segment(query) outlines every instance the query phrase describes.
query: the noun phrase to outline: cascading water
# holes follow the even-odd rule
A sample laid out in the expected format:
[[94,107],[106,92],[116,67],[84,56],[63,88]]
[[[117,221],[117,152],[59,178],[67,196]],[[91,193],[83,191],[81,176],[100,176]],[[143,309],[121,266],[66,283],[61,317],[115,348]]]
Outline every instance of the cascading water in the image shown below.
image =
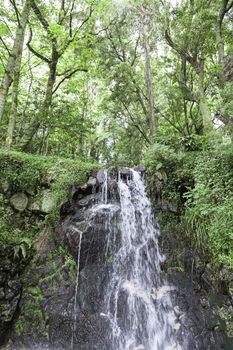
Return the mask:
[[[160,275],[160,263],[163,259],[158,248],[158,240],[159,230],[155,228],[150,202],[147,197],[144,184],[139,173],[131,169],[131,174],[125,181],[119,172],[118,185],[118,190],[120,201],[120,206],[121,236],[119,245],[113,255],[112,274],[106,292],[104,316],[108,318],[111,325],[111,333],[110,333],[112,349],[117,350],[160,350],[181,349],[176,340],[175,331],[179,326],[175,323],[175,319],[173,309],[167,293],[172,288],[163,284]],[[118,310],[120,302],[124,304],[123,316],[118,317]],[[103,187],[105,189],[107,185],[105,183]]]
[[77,271],[75,287],[74,306],[74,320],[72,333],[71,342],[71,350],[73,350],[74,346],[74,338],[77,328],[77,303],[78,291],[79,279],[80,261],[81,246],[82,240],[82,232],[80,231],[78,231],[79,237],[78,251],[77,264]]
[[[117,350],[174,350],[187,349],[184,345],[179,344],[177,335],[180,325],[177,320],[169,295],[174,288],[163,281],[160,274],[160,263],[165,259],[159,252],[158,243],[159,229],[154,221],[150,202],[147,197],[144,183],[140,172],[131,169],[126,172],[119,172],[114,180],[105,172],[98,203],[94,202],[89,210],[92,226],[98,228],[99,217],[104,223],[104,229],[106,233],[103,259],[108,267],[106,281],[103,292],[104,297],[100,304],[99,323],[106,324],[105,338],[105,346],[100,349]],[[77,306],[78,282],[78,273],[76,286],[75,303],[74,332],[76,332]],[[94,347],[88,350],[99,349],[99,347]],[[80,249],[82,236],[80,234]],[[77,259],[80,260],[80,250]]]

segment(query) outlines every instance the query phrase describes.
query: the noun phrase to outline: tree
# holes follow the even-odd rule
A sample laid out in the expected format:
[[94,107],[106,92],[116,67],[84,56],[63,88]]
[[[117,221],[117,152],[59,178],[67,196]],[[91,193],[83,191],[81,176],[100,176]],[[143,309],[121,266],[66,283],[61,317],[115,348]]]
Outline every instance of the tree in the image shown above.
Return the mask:
[[[71,44],[73,43],[80,33],[82,29],[91,17],[94,10],[92,3],[87,12],[83,14],[83,18],[79,21],[77,26],[73,29],[73,17],[76,10],[75,5],[75,1],[63,0],[61,3],[55,23],[50,23],[43,12],[46,12],[45,5],[40,8],[36,1],[32,0],[32,8],[44,31],[45,31],[51,52],[49,59],[41,53],[37,51],[32,47],[31,43],[33,35],[31,29],[31,34],[27,45],[30,51],[44,62],[48,64],[49,70],[45,94],[43,102],[39,111],[35,115],[19,143],[17,148],[25,149],[43,121],[48,117],[51,106],[53,95],[64,81],[72,77],[77,71],[87,71],[87,67],[76,67],[70,68],[59,74],[62,78],[59,83],[55,86],[57,75],[57,69],[59,60],[61,59]],[[63,40],[58,39],[61,36]]]
[[0,91],[0,123],[3,116],[6,100],[10,86],[14,80],[14,84],[12,96],[12,108],[10,120],[9,122],[8,139],[7,143],[10,144],[12,140],[12,135],[14,127],[14,122],[17,106],[17,100],[19,80],[20,71],[22,55],[25,31],[30,11],[30,0],[25,0],[21,16],[20,15],[14,0],[11,0],[14,6],[17,19],[17,27],[15,36],[13,46],[11,50],[7,49],[9,54],[8,62],[5,69],[5,73],[1,82]]

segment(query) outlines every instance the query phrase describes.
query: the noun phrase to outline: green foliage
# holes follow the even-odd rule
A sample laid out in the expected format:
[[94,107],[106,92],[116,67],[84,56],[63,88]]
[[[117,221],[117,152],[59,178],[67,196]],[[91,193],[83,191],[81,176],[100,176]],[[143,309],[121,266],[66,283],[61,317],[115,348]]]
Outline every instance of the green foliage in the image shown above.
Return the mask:
[[38,231],[38,228],[27,222],[27,219],[23,220],[16,221],[14,212],[10,208],[2,194],[0,194],[0,245],[4,248],[8,247],[12,248],[15,257],[20,257],[21,255],[25,259],[29,253],[31,246],[31,242],[34,237]]
[[177,154],[173,148],[167,145],[157,143],[148,149],[145,155],[145,163],[147,167],[149,172],[151,171],[158,170],[162,169],[168,172],[172,170],[176,165],[178,161],[179,163],[180,156],[181,155]]
[[41,310],[43,310],[42,304],[44,299],[41,289],[37,286],[29,286],[25,291],[25,296],[21,303],[25,313],[21,313],[15,325],[15,330],[17,335],[23,335],[28,334],[30,337],[37,333],[42,334],[43,337],[48,338],[48,325],[46,322],[47,318],[47,314]]
[[206,259],[210,259],[211,264],[216,272],[224,266],[230,270],[233,266],[233,172],[233,145],[214,142],[209,142],[208,148],[205,141],[205,146],[203,150],[192,152],[183,151],[177,152],[171,147],[163,144],[156,144],[149,149],[145,155],[145,163],[147,167],[149,177],[152,178],[153,174],[160,173],[166,183],[163,190],[163,196],[167,199],[176,198],[182,206],[184,204],[181,218],[183,229],[192,247],[205,253]]
[[226,322],[228,334],[231,337],[233,337],[233,319],[232,306],[231,308],[221,307],[222,308],[218,308],[218,313],[221,318]]
[[216,147],[207,153],[203,153],[197,158],[193,174],[195,183],[195,187],[186,194],[187,200],[186,218],[188,225],[195,236],[196,243],[204,250],[208,249],[210,253],[213,264],[220,268],[223,265],[230,268],[233,268],[233,252],[232,248],[233,244],[233,179],[232,175],[233,171],[233,147],[231,143],[230,145],[223,145]]
[[[166,183],[165,190],[165,196],[170,199],[181,199],[179,194],[181,190],[181,186],[185,185],[186,189],[192,186],[193,184],[192,170],[194,166],[194,162],[197,155],[196,152],[190,152],[178,151],[170,146],[162,144],[156,144],[151,147],[148,150],[145,154],[145,158],[144,160],[147,170],[149,176],[151,176],[156,172],[160,173],[164,179]],[[183,193],[182,192],[181,197],[182,197]]]

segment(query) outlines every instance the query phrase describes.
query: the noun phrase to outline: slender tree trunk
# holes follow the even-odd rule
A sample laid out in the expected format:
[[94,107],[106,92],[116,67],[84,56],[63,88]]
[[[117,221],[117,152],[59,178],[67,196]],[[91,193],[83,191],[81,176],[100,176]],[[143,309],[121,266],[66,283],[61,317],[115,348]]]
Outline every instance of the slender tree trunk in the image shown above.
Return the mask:
[[[20,65],[17,63],[21,62],[22,53],[23,49],[23,45],[25,33],[25,29],[27,24],[30,11],[30,0],[26,0],[23,8],[21,18],[17,28],[13,46],[6,68],[5,73],[0,86],[0,122],[1,122],[5,108],[6,100],[8,93],[10,87],[14,78],[14,74],[16,74],[16,79],[19,72],[16,71],[20,69]],[[15,92],[18,88],[15,84]]]
[[224,76],[223,72],[224,68],[224,44],[222,36],[222,23],[224,16],[225,7],[226,3],[225,0],[222,0],[222,6],[219,12],[218,18],[216,24],[216,31],[215,29],[216,37],[216,44],[218,55],[218,62],[220,67],[219,78],[220,85],[223,86],[224,84]]
[[200,60],[200,65],[198,75],[198,84],[199,100],[199,104],[200,110],[203,120],[203,125],[204,129],[212,129],[211,117],[211,113],[207,102],[205,93],[204,88],[204,59]]
[[204,58],[200,57],[199,59],[191,54],[185,48],[181,47],[174,42],[171,37],[168,30],[166,30],[165,33],[165,38],[168,44],[178,53],[189,62],[195,71],[198,77],[198,102],[203,122],[203,127],[208,130],[212,128],[211,115],[207,101],[204,89]]
[[156,126],[155,111],[154,104],[155,106],[154,99],[153,89],[152,78],[151,67],[149,46],[146,38],[144,36],[144,48],[146,65],[145,68],[146,84],[147,88],[148,106],[148,117],[149,131],[150,137],[154,137],[156,132]]
[[220,19],[218,19],[216,26],[216,44],[218,52],[218,59],[219,63],[223,68],[224,60],[224,43],[222,37],[222,31],[221,27],[222,23]]
[[12,98],[11,96],[12,101],[10,113],[9,118],[7,135],[6,140],[6,146],[9,150],[10,148],[13,140],[13,136],[16,118],[17,114],[18,98],[18,91],[20,76],[21,59],[21,55],[17,58],[16,62],[15,71],[13,81],[12,94]]
[[49,65],[49,78],[48,76],[46,91],[44,100],[42,106],[40,110],[35,116],[32,120],[28,128],[23,135],[19,143],[17,148],[22,149],[20,150],[25,150],[30,142],[37,131],[39,127],[41,122],[46,120],[50,111],[52,101],[53,89],[55,84],[56,78],[57,65],[59,56],[55,48],[54,47],[52,54],[52,60],[50,64]]

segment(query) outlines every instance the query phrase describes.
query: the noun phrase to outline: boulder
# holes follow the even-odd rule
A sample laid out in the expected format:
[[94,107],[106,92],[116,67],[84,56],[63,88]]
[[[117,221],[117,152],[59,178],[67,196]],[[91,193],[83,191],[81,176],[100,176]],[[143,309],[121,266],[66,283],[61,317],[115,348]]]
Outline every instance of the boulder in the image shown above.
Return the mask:
[[46,214],[50,213],[54,208],[56,204],[56,200],[54,195],[51,190],[46,189],[42,191],[41,191],[29,205],[28,208],[31,211],[40,212]]
[[91,176],[88,180],[87,185],[88,187],[90,187],[88,186],[93,187],[97,185],[97,179],[96,178]]
[[39,262],[44,262],[44,261],[49,254],[55,249],[55,244],[54,233],[51,227],[47,226],[45,226],[39,234],[38,234],[33,242],[33,245],[36,251],[37,258]]
[[105,172],[103,170],[99,170],[97,173],[96,177],[99,184],[103,184],[105,180]]
[[22,193],[15,193],[10,199],[10,203],[14,209],[20,212],[22,212],[27,208],[28,202],[28,198],[26,194]]

